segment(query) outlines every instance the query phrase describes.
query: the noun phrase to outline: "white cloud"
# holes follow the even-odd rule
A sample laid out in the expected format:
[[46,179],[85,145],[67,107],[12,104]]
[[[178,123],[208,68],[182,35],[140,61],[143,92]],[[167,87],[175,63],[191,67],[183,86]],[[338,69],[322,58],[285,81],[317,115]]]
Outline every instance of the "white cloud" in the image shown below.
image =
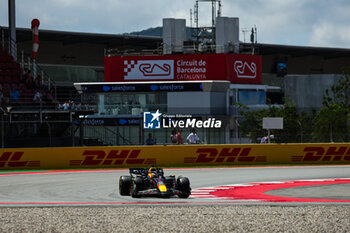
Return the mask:
[[[258,29],[258,42],[274,44],[306,45],[317,46],[349,47],[349,22],[350,0],[338,0],[334,1],[322,0],[222,0],[223,9],[222,16],[239,17],[241,29],[245,28],[249,30],[245,37],[248,39],[251,27],[256,25]],[[30,23],[33,18],[38,18],[41,22],[41,29],[119,34],[141,30],[162,25],[162,18],[185,18],[189,27],[190,9],[194,7],[195,0],[101,0],[97,1],[85,0],[16,0],[16,23],[18,27],[30,28]],[[199,25],[211,26],[211,3],[199,2]],[[0,25],[8,26],[7,1],[0,1]],[[243,34],[241,34],[241,40],[243,40]]]
[[[304,42],[307,29],[307,24],[303,21],[311,21],[307,19],[312,12],[307,12],[309,11],[302,3],[303,1],[283,1],[271,0],[259,1],[247,0],[241,5],[242,1],[238,3],[236,2],[229,6],[229,10],[225,10],[226,15],[232,12],[240,18],[240,27],[245,28],[250,30],[255,24],[258,29],[258,42],[267,43],[273,43],[284,44],[290,41],[295,43],[293,44],[300,44]],[[242,35],[240,40],[243,40]]]
[[337,47],[350,48],[350,26],[349,22],[350,2],[348,1],[343,1],[339,0],[338,4],[328,4],[320,14],[320,16],[316,22],[312,25],[312,29],[310,35],[308,44],[314,46],[333,47]]
[[314,26],[313,29],[309,45],[319,46],[324,47],[343,47],[350,48],[350,25],[339,25],[333,24],[326,22],[322,23]]

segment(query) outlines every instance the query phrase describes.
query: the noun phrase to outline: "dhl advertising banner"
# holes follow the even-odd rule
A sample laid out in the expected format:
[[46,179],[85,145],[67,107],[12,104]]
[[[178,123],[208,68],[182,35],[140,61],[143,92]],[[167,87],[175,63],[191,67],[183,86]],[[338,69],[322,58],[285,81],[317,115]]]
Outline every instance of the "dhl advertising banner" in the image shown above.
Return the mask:
[[0,149],[0,170],[6,170],[33,169],[58,169],[63,168],[67,169],[82,168],[113,168],[146,167],[152,164],[160,166],[196,166],[247,165],[290,164],[350,164],[350,144],[287,144],[279,145],[275,144],[261,145],[257,144],[221,145],[185,145],[153,146],[130,146],[108,147],[82,147],[60,148],[24,148]]
[[105,82],[110,82],[165,81],[191,81],[220,80],[229,81],[233,83],[247,83],[262,84],[262,61],[261,56],[255,55],[227,54],[191,54],[189,55],[170,55],[148,56],[119,56],[105,57],[104,61],[105,65]]

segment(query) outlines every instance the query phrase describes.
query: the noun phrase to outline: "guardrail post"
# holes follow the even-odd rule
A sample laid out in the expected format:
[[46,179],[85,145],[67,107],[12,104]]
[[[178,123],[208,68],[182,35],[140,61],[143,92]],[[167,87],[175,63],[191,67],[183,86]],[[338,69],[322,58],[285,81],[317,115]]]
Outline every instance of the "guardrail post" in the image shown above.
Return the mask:
[[4,34],[4,30],[2,29],[1,28],[2,36],[2,46],[4,49],[5,43]]
[[22,49],[21,54],[21,68],[24,69],[24,52]]
[[37,71],[36,62],[34,59],[32,63],[33,67],[33,79],[36,80],[37,76]]
[[1,148],[4,148],[5,147],[4,143],[5,145],[4,135],[5,131],[4,128],[4,111],[1,115]]
[[27,59],[28,63],[28,70],[32,70],[31,67],[31,60],[29,56],[28,57],[28,61]]

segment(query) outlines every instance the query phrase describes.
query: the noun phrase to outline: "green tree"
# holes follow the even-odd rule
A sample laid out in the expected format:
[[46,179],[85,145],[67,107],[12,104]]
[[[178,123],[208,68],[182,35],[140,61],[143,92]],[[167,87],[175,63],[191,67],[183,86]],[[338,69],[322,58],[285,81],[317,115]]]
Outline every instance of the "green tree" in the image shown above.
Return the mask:
[[332,103],[327,106],[322,108],[318,113],[315,119],[313,126],[313,131],[312,135],[315,142],[343,142],[348,141],[348,136],[346,124],[347,124],[347,120],[348,110],[344,109],[341,105],[336,103]]
[[299,113],[296,107],[293,103],[287,101],[283,106],[270,106],[266,109],[255,111],[241,111],[241,113],[244,117],[244,120],[241,124],[241,132],[244,136],[249,137],[251,141],[257,143],[260,141],[258,139],[262,137],[266,131],[262,127],[262,122],[264,117],[283,117],[283,130],[273,130],[271,131],[274,136],[274,142],[279,143],[286,143],[307,142],[311,140],[312,124],[312,117],[303,112]]
[[314,141],[329,142],[345,142],[349,141],[349,128],[348,124],[350,111],[350,79],[348,75],[343,75],[337,83],[337,84],[331,86],[330,90],[327,89],[323,97],[323,107],[317,114],[314,121],[312,134]]

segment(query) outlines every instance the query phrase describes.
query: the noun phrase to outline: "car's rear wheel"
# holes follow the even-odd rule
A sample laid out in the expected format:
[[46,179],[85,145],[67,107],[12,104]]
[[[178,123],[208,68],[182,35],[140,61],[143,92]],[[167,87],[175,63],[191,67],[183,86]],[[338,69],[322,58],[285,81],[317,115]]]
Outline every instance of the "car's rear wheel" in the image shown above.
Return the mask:
[[190,196],[191,192],[190,183],[188,178],[186,177],[178,177],[177,182],[177,189],[182,192],[181,193],[177,195],[181,198],[188,198]]
[[129,191],[131,182],[131,176],[121,176],[119,180],[119,191],[120,195],[124,196],[128,196],[129,195]]

